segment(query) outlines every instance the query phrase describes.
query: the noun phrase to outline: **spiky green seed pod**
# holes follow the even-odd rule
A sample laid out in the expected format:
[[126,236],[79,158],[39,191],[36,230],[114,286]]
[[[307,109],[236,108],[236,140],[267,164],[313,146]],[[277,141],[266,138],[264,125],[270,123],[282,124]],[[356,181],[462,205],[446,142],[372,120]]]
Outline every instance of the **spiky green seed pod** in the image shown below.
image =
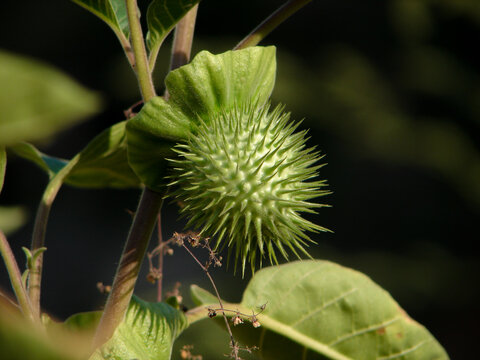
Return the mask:
[[306,212],[315,213],[314,209],[325,205],[309,202],[314,198],[327,194],[325,181],[314,180],[321,165],[317,164],[321,157],[313,148],[305,149],[305,131],[294,133],[299,124],[289,123],[289,114],[282,111],[282,107],[277,107],[269,113],[269,105],[259,106],[248,105],[212,116],[208,124],[202,123],[187,144],[176,145],[175,150],[180,157],[170,160],[174,163],[173,180],[169,186],[178,186],[173,194],[184,206],[181,211],[188,217],[187,227],[193,227],[200,230],[202,235],[217,238],[217,249],[228,245],[229,257],[234,251],[235,267],[240,259],[243,273],[248,258],[253,272],[255,267],[257,251],[261,252],[260,265],[266,252],[271,263],[277,263],[276,249],[287,259],[287,248],[297,255],[299,250],[308,256],[304,246],[311,241],[305,231],[325,231],[326,229],[302,218],[299,213]]

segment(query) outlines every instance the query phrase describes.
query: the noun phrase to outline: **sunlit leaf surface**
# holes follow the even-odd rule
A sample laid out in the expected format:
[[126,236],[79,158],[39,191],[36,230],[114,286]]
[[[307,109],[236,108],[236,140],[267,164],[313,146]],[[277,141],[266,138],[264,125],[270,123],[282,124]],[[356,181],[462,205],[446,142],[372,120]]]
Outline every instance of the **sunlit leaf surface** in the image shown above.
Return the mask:
[[[424,327],[413,320],[398,305],[387,292],[374,283],[370,278],[358,272],[327,261],[310,261],[294,262],[284,265],[266,268],[255,274],[244,293],[241,304],[228,304],[229,307],[238,308],[243,312],[250,313],[266,303],[266,309],[257,317],[262,327],[250,330],[248,346],[255,345],[259,347],[263,359],[291,359],[295,358],[316,359],[322,358],[343,359],[449,359],[442,347]],[[194,287],[194,296],[198,302],[205,304],[214,304],[214,298],[203,290]],[[295,342],[301,346],[281,346],[275,350],[275,343],[282,343],[279,335]]]

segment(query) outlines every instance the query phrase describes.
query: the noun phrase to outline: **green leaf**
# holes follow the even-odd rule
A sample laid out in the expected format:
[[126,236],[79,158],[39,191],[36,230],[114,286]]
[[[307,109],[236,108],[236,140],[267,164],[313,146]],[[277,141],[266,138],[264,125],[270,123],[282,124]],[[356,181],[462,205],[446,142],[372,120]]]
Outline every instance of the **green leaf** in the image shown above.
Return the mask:
[[165,183],[166,156],[174,156],[170,149],[176,143],[186,140],[199,122],[199,118],[208,123],[210,114],[219,112],[234,106],[250,102],[266,103],[274,86],[276,66],[275,55],[275,47],[253,47],[242,50],[230,51],[217,56],[205,51],[200,52],[191,63],[169,73],[166,79],[166,85],[170,95],[168,102],[159,96],[148,102],[136,116],[127,122],[128,159],[132,168],[146,186],[154,190],[160,191]]
[[1,111],[0,122],[0,145],[8,146],[23,141],[33,141],[46,138],[61,130],[98,111],[100,102],[98,96],[87,90],[67,76],[55,69],[39,62],[2,51],[0,51],[0,107]]
[[[84,188],[101,188],[108,187],[119,188],[140,187],[139,180],[128,164],[127,157],[125,127],[125,121],[116,124],[105,130],[94,138],[72,161],[75,162],[68,173],[64,182],[72,186]],[[33,145],[25,143],[20,143],[8,148],[15,154],[31,161],[48,173],[50,179],[68,164],[68,160],[52,157],[44,154],[36,149]]]
[[0,146],[0,194],[2,190],[4,182],[5,174],[6,171],[7,157],[5,149],[3,146]]
[[38,166],[48,174],[50,178],[60,171],[68,162],[68,160],[58,158],[49,156],[41,152],[32,145],[28,143],[21,142],[21,143],[16,144],[9,147],[8,150],[14,153],[14,154],[32,162]]
[[94,138],[79,154],[79,159],[77,164],[75,165],[66,179],[67,184],[78,187],[97,188],[107,187],[120,188],[139,187],[140,185],[138,178],[129,166],[127,159],[126,139],[125,128],[126,122],[122,121],[105,130]]
[[166,86],[170,94],[170,103],[180,108],[189,119],[196,121],[198,115],[208,123],[208,114],[243,104],[254,102],[261,104],[267,101],[274,87],[276,70],[275,47],[255,47],[234,51],[228,51],[219,55],[214,55],[206,51],[200,52],[191,63],[169,73],[166,79]]
[[[262,359],[285,359],[300,358],[304,348],[309,349],[307,354],[316,353],[329,359],[355,360],[370,359],[449,359],[442,347],[424,327],[413,320],[399,306],[388,293],[363,274],[330,262],[315,260],[288,263],[284,265],[266,268],[255,274],[244,293],[241,303],[224,305],[248,313],[266,303],[266,309],[257,317],[262,328],[251,330],[250,336],[255,338],[255,342],[246,344],[258,346],[262,352]],[[272,339],[278,339],[275,335],[280,335],[298,343],[301,347],[288,347],[280,352],[272,351]],[[195,299],[205,304],[212,303],[212,299],[205,292],[194,289]],[[320,357],[307,355],[309,359]]]
[[84,312],[75,314],[66,319],[62,326],[72,331],[83,332],[89,332],[93,335],[99,322],[102,315],[102,311],[92,311],[88,312]]
[[54,338],[46,337],[44,333],[39,331],[18,312],[16,308],[1,297],[0,298],[0,356],[2,359],[15,360],[36,359],[34,360],[80,360],[81,358],[77,353],[76,348],[72,346],[68,347],[66,339],[60,335]]
[[129,27],[125,0],[71,0],[91,12],[102,20],[115,32],[118,37],[124,36],[125,38],[129,38]]
[[146,40],[150,53],[150,67],[153,71],[153,66],[159,50],[165,38],[183,16],[194,6],[200,1],[198,0],[153,0],[150,4],[147,11],[147,19],[148,31],[146,36]]
[[173,342],[187,326],[187,320],[183,313],[164,303],[149,303],[141,300],[134,296],[129,306],[125,319],[116,330],[112,338],[92,355],[91,360],[105,360],[109,359],[124,360],[138,359],[147,360],[166,360],[170,359]]

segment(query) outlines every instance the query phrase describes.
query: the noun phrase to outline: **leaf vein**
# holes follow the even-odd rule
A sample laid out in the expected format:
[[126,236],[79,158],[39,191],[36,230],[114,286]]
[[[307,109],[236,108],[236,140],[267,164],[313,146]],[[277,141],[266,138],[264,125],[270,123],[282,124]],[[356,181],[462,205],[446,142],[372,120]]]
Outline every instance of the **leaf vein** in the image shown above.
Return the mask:
[[401,316],[398,316],[394,318],[383,322],[379,324],[375,324],[365,328],[359,329],[353,332],[338,338],[333,342],[328,345],[332,347],[337,345],[340,343],[362,334],[370,332],[389,325],[401,319]]
[[401,350],[403,351],[384,357],[380,357],[376,359],[379,360],[389,360],[398,358],[404,355],[412,352],[415,351],[422,346],[429,342],[430,342],[434,341],[432,339],[428,339],[421,342],[407,349]]
[[314,309],[291,325],[292,327],[296,327],[297,326],[304,321],[313,316],[317,313],[322,311],[328,307],[338,302],[347,296],[359,290],[358,288],[352,288],[345,292],[321,305],[320,307]]

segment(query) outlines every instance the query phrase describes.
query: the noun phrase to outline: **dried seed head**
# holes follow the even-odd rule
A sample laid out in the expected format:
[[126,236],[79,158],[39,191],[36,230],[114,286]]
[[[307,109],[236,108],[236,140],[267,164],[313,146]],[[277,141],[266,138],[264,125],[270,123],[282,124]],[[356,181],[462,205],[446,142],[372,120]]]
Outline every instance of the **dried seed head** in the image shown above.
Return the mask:
[[327,194],[325,181],[314,180],[321,165],[317,164],[321,157],[311,148],[305,149],[305,131],[294,133],[298,125],[289,122],[289,114],[283,113],[280,106],[269,112],[269,107],[248,105],[212,116],[208,124],[201,123],[187,144],[178,145],[174,148],[180,158],[170,160],[175,165],[170,186],[178,186],[173,195],[186,205],[180,211],[189,218],[187,226],[200,229],[200,236],[216,236],[217,241],[215,249],[228,245],[229,257],[233,252],[235,259],[235,268],[240,260],[243,274],[248,259],[254,272],[257,253],[260,252],[260,266],[266,252],[271,263],[277,263],[276,253],[277,249],[286,258],[288,248],[297,255],[299,250],[308,256],[304,247],[311,241],[305,231],[326,231],[326,229],[300,217],[301,212],[315,213],[314,209],[325,205],[313,203],[311,199]]

